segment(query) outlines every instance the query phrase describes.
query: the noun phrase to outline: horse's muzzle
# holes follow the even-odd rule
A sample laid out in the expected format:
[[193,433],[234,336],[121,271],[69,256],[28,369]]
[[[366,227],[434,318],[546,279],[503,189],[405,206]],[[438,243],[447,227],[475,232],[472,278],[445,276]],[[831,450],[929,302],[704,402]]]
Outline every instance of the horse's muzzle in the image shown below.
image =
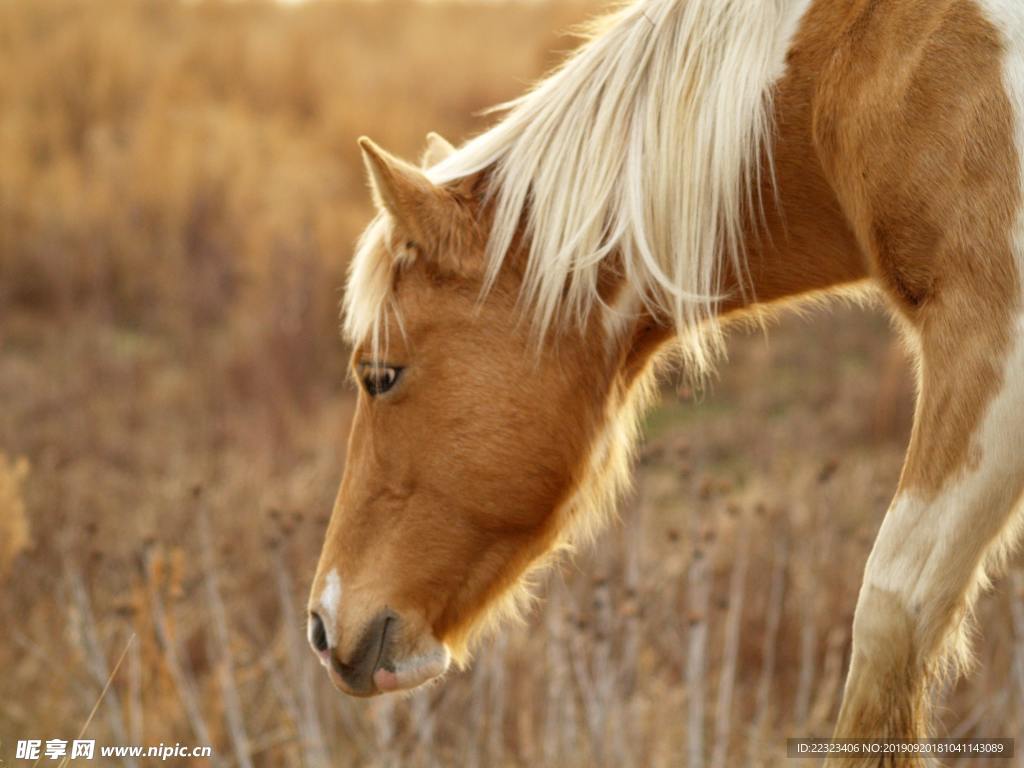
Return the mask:
[[344,658],[330,639],[331,635],[319,614],[314,611],[310,613],[308,629],[309,642],[337,688],[350,695],[361,697],[414,688],[445,673],[450,665],[450,655],[446,647],[427,632],[415,632],[415,623],[406,622],[394,611],[385,608],[364,629],[353,650]]
[[386,610],[380,613],[367,625],[354,649],[343,659],[337,648],[330,646],[322,619],[316,612],[311,612],[309,620],[309,638],[311,646],[327,669],[334,684],[342,691],[354,696],[367,697],[380,692],[374,682],[374,674],[378,668],[389,656],[389,646],[399,619],[393,612]]

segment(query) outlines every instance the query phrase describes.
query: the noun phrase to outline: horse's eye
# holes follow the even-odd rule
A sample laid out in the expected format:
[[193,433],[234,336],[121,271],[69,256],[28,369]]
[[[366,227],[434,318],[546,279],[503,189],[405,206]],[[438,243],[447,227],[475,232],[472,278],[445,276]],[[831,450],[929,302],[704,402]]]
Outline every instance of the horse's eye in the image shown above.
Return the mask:
[[392,388],[398,380],[402,369],[398,367],[369,365],[364,365],[361,371],[361,380],[364,390],[371,396],[383,394]]

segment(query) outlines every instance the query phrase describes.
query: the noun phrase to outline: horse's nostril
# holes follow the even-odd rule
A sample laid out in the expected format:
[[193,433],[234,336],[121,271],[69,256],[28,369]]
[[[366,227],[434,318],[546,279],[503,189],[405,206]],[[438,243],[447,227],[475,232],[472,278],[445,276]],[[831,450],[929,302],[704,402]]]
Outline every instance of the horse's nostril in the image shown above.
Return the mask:
[[328,641],[325,627],[321,618],[316,612],[311,612],[309,628],[310,643],[318,653],[323,653],[327,651],[328,647]]

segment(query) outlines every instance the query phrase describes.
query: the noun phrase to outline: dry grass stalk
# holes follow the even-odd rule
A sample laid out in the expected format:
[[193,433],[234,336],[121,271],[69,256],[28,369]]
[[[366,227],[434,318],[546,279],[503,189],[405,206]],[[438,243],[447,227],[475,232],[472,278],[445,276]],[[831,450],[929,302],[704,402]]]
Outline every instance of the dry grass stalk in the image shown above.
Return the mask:
[[[1014,645],[1012,669],[1017,689],[1018,710],[1019,714],[1017,724],[1018,744],[1024,744],[1024,575],[1018,568],[1014,568],[1010,575],[1011,581],[1010,600]],[[1024,749],[1017,756],[1018,764],[1024,766]]]
[[[132,743],[139,744],[143,743],[144,725],[143,680],[143,668],[142,655],[139,643],[134,643],[131,647],[128,664],[128,725],[129,737]],[[135,639],[135,633],[131,637]]]
[[486,659],[482,660],[488,666],[489,690],[487,705],[487,727],[486,750],[488,758],[487,765],[502,765],[505,761],[505,704],[506,700],[505,677],[505,652],[507,637],[503,634],[495,638],[495,642],[488,648]]
[[[816,597],[818,592],[817,565],[815,554],[809,554],[802,570],[800,583],[801,597],[799,601],[800,629],[799,637],[800,653],[799,669],[794,708],[794,725],[802,732],[809,718],[812,694],[815,688],[815,682],[817,651],[817,610]],[[824,551],[819,527],[815,525],[811,528],[819,534],[814,536],[813,553]]]
[[562,652],[564,632],[562,625],[563,619],[561,579],[559,573],[552,579],[545,611],[545,626],[548,639],[544,649],[544,665],[546,686],[542,740],[543,761],[545,765],[554,765],[561,752],[562,731],[560,727],[563,710],[563,698],[567,690],[565,683],[565,667],[566,661]]
[[[87,666],[94,680],[101,688],[100,700],[106,700],[109,727],[119,743],[124,744],[128,742],[128,731],[125,724],[123,709],[116,691],[109,688],[114,675],[108,670],[99,631],[93,612],[88,592],[79,572],[70,563],[67,567],[66,580],[71,591],[77,615],[79,632],[75,633],[85,657]],[[134,633],[129,639],[117,663],[119,667],[134,638]],[[133,768],[139,764],[133,757],[128,756],[123,759],[127,768]],[[98,700],[93,710],[100,705]],[[88,723],[93,719],[91,714]]]
[[761,672],[755,698],[755,712],[754,721],[749,733],[748,765],[759,765],[765,763],[765,757],[762,740],[771,715],[772,705],[771,693],[773,680],[775,675],[776,659],[779,631],[783,616],[788,558],[788,540],[780,533],[775,542],[765,625]]
[[825,657],[815,699],[808,718],[809,733],[827,728],[838,708],[841,695],[844,671],[843,665],[848,643],[849,630],[844,627],[833,627],[829,634],[826,643]]
[[[128,639],[124,649],[118,659],[113,668],[107,676],[102,689],[91,709],[89,714],[75,738],[81,740],[91,724],[94,717],[110,688],[113,681],[116,676],[127,653],[132,646],[135,636],[133,633]],[[58,768],[65,768],[71,756],[67,755],[61,761]],[[131,758],[125,758],[126,765],[132,765],[136,762]]]
[[224,705],[224,711],[237,763],[242,768],[252,768],[251,748],[248,734],[246,730],[240,697],[234,675],[234,662],[229,631],[230,620],[222,599],[219,585],[218,570],[205,503],[201,498],[197,498],[197,510],[199,536],[202,555],[207,602],[210,610],[213,635],[216,639],[220,654],[219,677]]
[[712,768],[726,768],[733,727],[732,714],[735,685],[739,661],[739,651],[747,573],[749,562],[750,542],[745,517],[740,521],[736,535],[736,552],[730,575],[727,615],[725,621],[725,635],[715,712],[715,738],[711,761]]
[[615,631],[622,635],[622,651],[618,666],[617,706],[619,710],[615,739],[615,757],[618,765],[629,766],[643,763],[643,754],[636,751],[644,741],[643,736],[635,732],[641,724],[642,713],[637,710],[635,693],[643,632],[641,595],[646,508],[641,490],[637,489],[625,503],[623,541],[623,577],[624,595],[618,608],[621,619]]
[[[160,586],[157,576],[159,570],[157,553],[150,550],[145,565],[146,585],[157,642],[163,653],[163,663],[170,676],[195,738],[199,744],[212,745],[213,741],[201,707],[196,689],[195,679],[187,665],[181,658],[177,648],[174,635],[170,632],[170,626],[160,591]],[[222,764],[214,752],[214,766]]]
[[702,768],[705,763],[706,680],[711,582],[707,543],[702,536],[699,523],[695,522],[690,567],[687,577],[688,591],[688,636],[685,677],[687,700],[687,763],[690,768]]
[[0,451],[0,585],[8,577],[14,564],[14,560],[31,546],[30,528],[23,496],[23,485],[28,475],[29,467],[28,461],[23,458],[13,461],[4,453]]
[[[278,687],[283,701],[300,733],[303,765],[326,765],[330,762],[321,724],[321,717],[316,699],[314,674],[320,673],[309,654],[304,631],[305,619],[304,612],[298,610],[295,604],[289,572],[279,549],[275,548],[273,555],[273,568],[282,617],[282,627],[289,684],[281,683]],[[296,691],[301,700],[301,706],[296,701]],[[275,680],[279,680],[280,674],[274,674]]]
[[421,765],[431,767],[436,764],[434,748],[435,718],[430,698],[432,692],[428,689],[418,691],[412,695],[410,713],[415,726],[417,763]]
[[[591,655],[590,651],[591,643],[587,625],[580,621],[577,627],[570,629],[568,662],[573,675],[573,679],[587,729],[588,744],[592,762],[598,765],[605,765],[604,734],[602,727],[604,703],[601,699],[595,680],[597,670],[590,667]],[[579,603],[575,603],[577,607],[575,613],[581,614]]]
[[400,745],[396,743],[397,730],[396,725],[395,711],[396,701],[394,697],[379,697],[371,703],[371,716],[376,739],[376,751],[384,765],[390,764],[398,759],[398,752]]

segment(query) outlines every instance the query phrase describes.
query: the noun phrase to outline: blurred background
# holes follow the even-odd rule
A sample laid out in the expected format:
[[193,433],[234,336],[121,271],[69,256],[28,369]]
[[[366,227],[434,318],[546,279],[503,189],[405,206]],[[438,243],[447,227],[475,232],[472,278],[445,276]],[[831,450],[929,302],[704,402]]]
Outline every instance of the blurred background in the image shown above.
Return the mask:
[[[338,302],[351,246],[371,212],[355,138],[366,133],[394,152],[416,158],[430,129],[460,143],[487,124],[479,110],[517,94],[575,44],[567,29],[602,6],[579,0],[518,2],[179,2],[175,0],[0,0],[0,706],[0,761],[13,766],[16,739],[75,739],[120,658],[124,658],[85,735],[103,744],[212,744],[214,766],[772,766],[784,763],[786,736],[829,735],[848,658],[850,623],[865,557],[897,480],[912,409],[913,377],[882,310],[844,307],[781,319],[770,331],[733,334],[729,363],[702,393],[665,383],[662,404],[649,416],[634,487],[611,530],[538,583],[535,610],[479,649],[472,667],[409,697],[358,701],[336,694],[305,645],[304,604],[341,472],[354,392],[345,379],[347,352],[338,335]],[[980,605],[977,673],[948,692],[939,719],[950,736],[1024,736],[1024,580],[1016,564]]]

